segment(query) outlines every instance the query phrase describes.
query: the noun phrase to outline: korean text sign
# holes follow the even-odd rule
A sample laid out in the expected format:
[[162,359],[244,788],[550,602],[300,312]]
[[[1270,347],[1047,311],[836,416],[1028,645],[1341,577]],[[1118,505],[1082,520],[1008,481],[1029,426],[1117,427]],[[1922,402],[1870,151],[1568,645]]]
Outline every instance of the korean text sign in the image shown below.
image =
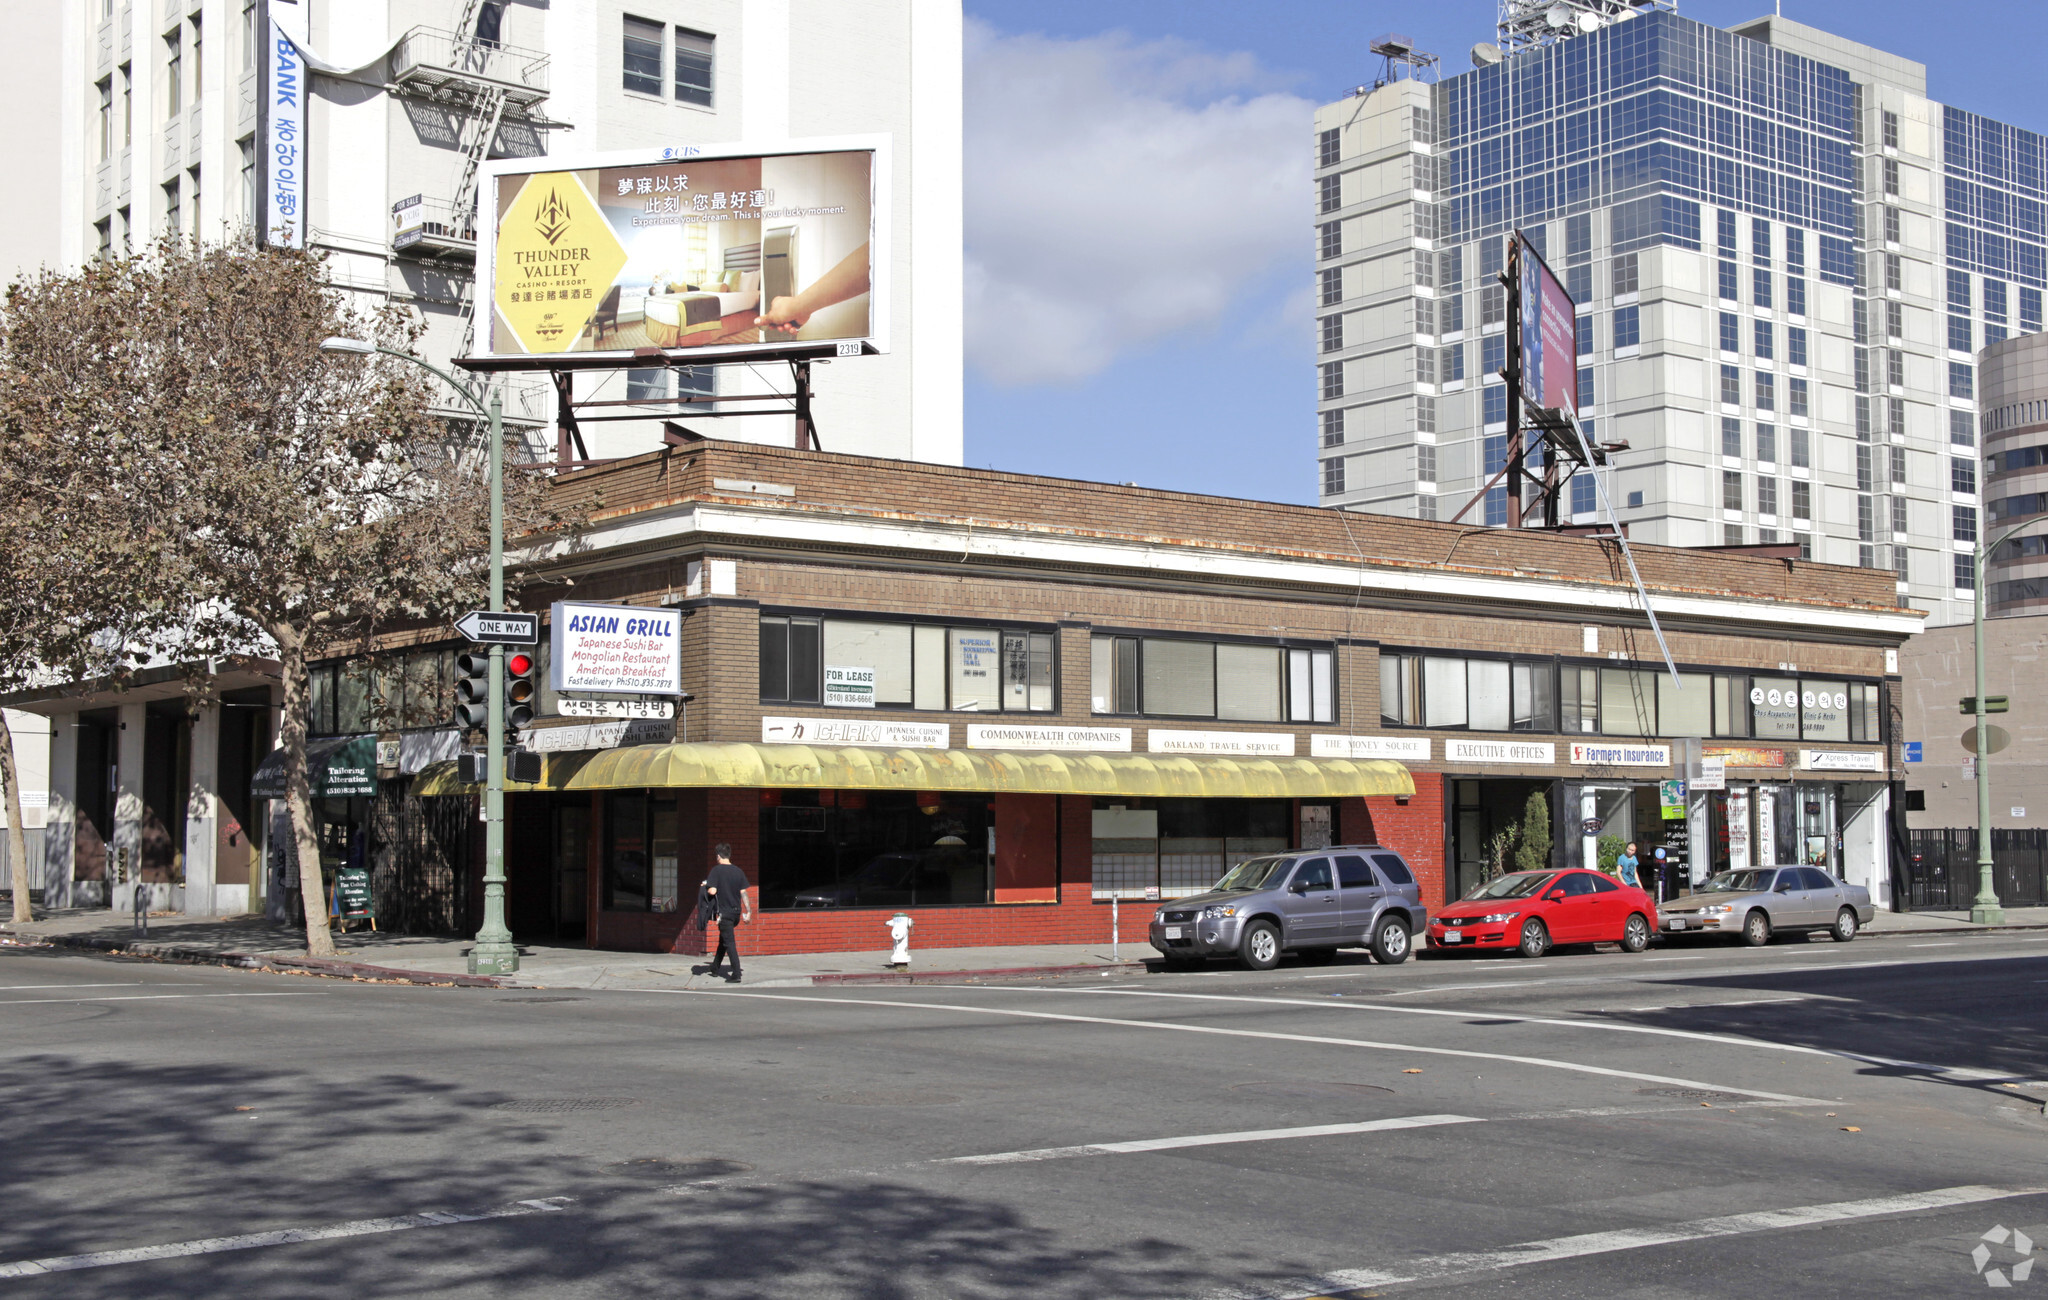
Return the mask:
[[800,152],[715,155],[691,147],[587,157],[507,160],[488,166],[484,196],[490,222],[478,262],[479,286],[492,304],[487,352],[494,357],[582,354],[630,356],[637,348],[686,349],[713,360],[811,343],[868,343],[880,351],[882,275],[877,256],[878,147]]
[[552,607],[550,684],[555,691],[682,695],[680,664],[681,611],[673,609],[557,601]]
[[1522,380],[1525,399],[1538,406],[1577,413],[1577,373],[1575,308],[1566,290],[1525,240],[1520,247]]

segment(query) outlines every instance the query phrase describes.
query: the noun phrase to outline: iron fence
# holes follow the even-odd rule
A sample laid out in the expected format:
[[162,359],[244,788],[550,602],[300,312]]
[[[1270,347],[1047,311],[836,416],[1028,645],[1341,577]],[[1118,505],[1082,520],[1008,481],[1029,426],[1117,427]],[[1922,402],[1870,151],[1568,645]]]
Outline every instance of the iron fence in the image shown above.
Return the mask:
[[[1970,908],[1979,888],[1978,845],[1976,828],[1916,829],[1908,832],[1909,850],[1905,867],[1908,910],[1960,910]],[[2048,829],[1993,829],[1991,834],[1994,886],[2002,905],[2010,907],[2048,906]]]

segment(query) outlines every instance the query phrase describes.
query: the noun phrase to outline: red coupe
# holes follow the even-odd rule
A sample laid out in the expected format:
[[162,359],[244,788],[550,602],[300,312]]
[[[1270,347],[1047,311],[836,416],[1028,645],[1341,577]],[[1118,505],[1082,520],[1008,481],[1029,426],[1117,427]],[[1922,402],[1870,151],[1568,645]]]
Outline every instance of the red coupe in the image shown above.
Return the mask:
[[1524,957],[1539,957],[1556,945],[1611,942],[1634,954],[1646,949],[1659,924],[1655,901],[1648,893],[1593,870],[1517,872],[1489,880],[1432,917],[1426,930],[1429,950],[1439,952],[1468,948],[1514,948]]

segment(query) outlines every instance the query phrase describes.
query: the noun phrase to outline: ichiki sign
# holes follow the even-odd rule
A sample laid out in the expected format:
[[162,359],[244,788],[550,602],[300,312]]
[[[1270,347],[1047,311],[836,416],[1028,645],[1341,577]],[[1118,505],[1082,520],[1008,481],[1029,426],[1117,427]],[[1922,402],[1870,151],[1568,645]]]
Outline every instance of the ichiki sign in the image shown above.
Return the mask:
[[620,605],[555,602],[551,608],[551,687],[561,692],[605,692],[680,696],[683,692],[680,671],[681,610]]

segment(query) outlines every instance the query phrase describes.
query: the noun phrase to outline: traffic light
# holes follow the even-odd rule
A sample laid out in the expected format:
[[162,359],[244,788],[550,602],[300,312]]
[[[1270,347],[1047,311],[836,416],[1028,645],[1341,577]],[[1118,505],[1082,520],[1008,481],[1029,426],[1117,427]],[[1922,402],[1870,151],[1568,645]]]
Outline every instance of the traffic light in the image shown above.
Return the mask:
[[489,658],[486,651],[472,650],[458,654],[456,662],[457,679],[456,686],[456,722],[463,729],[484,729],[488,721],[489,677]]
[[537,685],[534,677],[536,662],[532,654],[526,650],[509,649],[505,658],[505,703],[504,724],[507,729],[524,728],[532,722],[534,715],[534,701]]

